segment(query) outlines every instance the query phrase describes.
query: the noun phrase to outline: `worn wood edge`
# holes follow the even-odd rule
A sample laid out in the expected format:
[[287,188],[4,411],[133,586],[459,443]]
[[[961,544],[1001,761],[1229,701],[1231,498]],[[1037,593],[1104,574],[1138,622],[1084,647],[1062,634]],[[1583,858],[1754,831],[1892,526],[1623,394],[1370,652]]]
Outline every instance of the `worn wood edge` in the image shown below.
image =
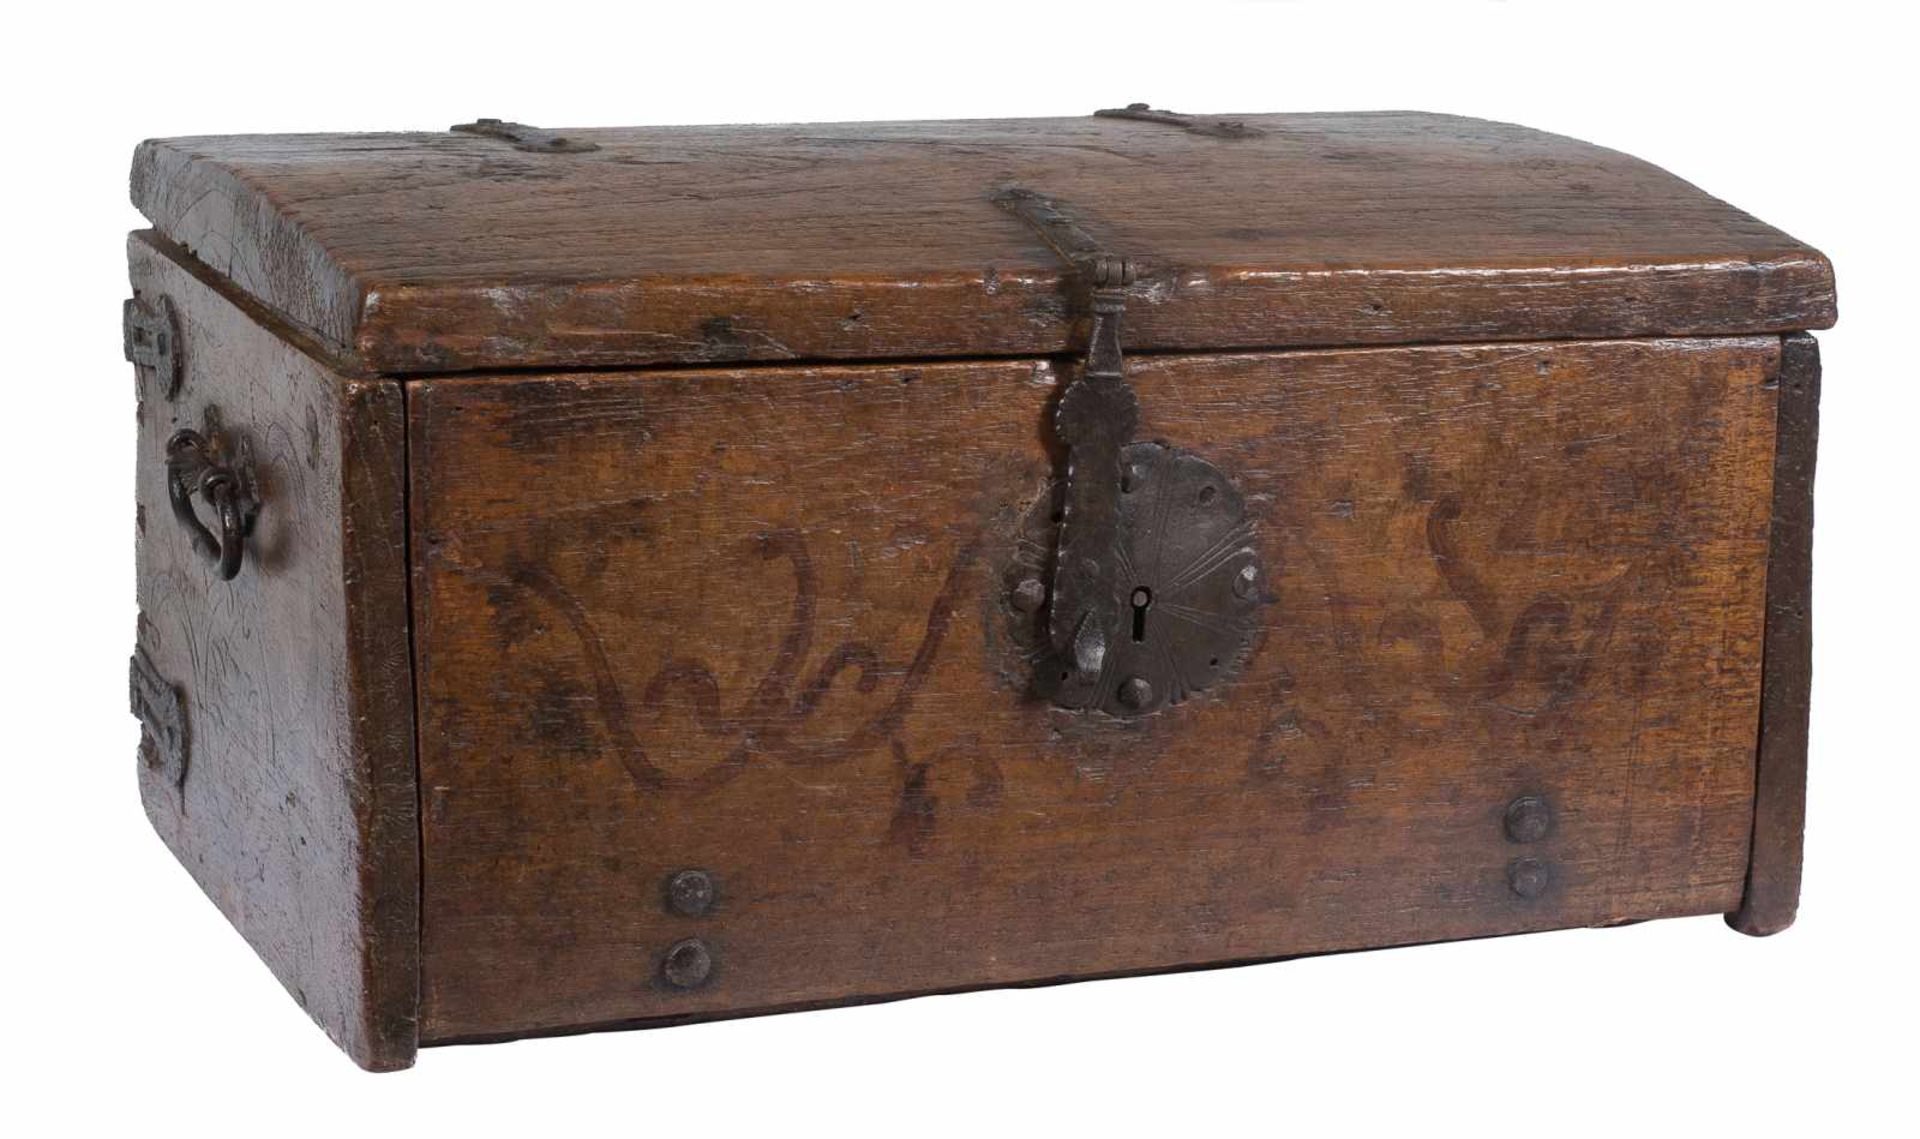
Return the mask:
[[373,377],[354,356],[340,352],[280,313],[274,311],[196,258],[192,252],[155,229],[133,230],[127,236],[129,247],[139,245],[151,249],[241,311],[253,322],[329,370],[346,379]]
[[426,891],[430,865],[428,813],[421,758],[427,747],[420,736],[427,709],[427,678],[432,664],[424,651],[429,639],[425,632],[434,620],[430,592],[426,590],[429,508],[419,483],[431,446],[425,405],[415,401],[422,391],[418,385],[403,386],[406,410],[403,425],[407,461],[402,471],[404,521],[408,542],[404,572],[409,611],[408,659],[411,671],[411,686],[406,694],[408,715],[414,731],[414,775],[415,819],[412,840],[416,858],[414,946],[416,958],[416,982],[413,1005],[416,1049],[432,1042],[426,1006],[429,985],[426,976]]
[[[399,376],[450,375],[520,369],[685,367],[765,362],[792,364],[1054,355],[1079,351],[1086,333],[1084,316],[1070,300],[1075,285],[1064,270],[927,274],[903,290],[899,278],[677,276],[614,281],[530,282],[505,288],[515,303],[503,310],[500,287],[364,282],[351,353],[364,370]],[[1271,351],[1334,347],[1760,335],[1830,326],[1837,318],[1831,265],[1817,252],[1800,248],[1763,261],[1599,265],[1577,269],[1531,266],[1397,267],[1284,271],[1211,267],[1202,273],[1163,266],[1141,287],[1127,314],[1129,352]],[[948,339],[926,335],[927,310],[946,311]],[[470,328],[472,333],[421,336],[421,328]],[[841,320],[848,310],[865,314],[855,330]],[[723,323],[722,339],[706,331]]]
[[1710,916],[1704,913],[1671,913],[1652,918],[1634,918],[1579,925],[1528,928],[1462,937],[1423,939],[1341,947],[1286,954],[1201,961],[1159,966],[1056,975],[873,994],[868,993],[821,1000],[797,1001],[659,1017],[618,1019],[495,1033],[469,1033],[422,1037],[421,1048],[455,1047],[547,1039],[613,1032],[644,1031],[808,1012],[831,1011],[956,995],[1051,988],[1078,984],[1249,968],[1315,959],[1440,945],[1463,944],[1550,933],[1611,930],[1645,923],[1650,920]]
[[[1007,314],[1005,342],[928,356],[920,343],[810,356],[779,349],[735,356],[720,352],[708,360],[633,351],[523,354],[508,340],[495,336],[476,337],[476,348],[489,362],[443,371],[415,348],[384,339],[400,333],[369,326],[351,350],[329,343],[311,329],[269,307],[157,229],[132,231],[128,239],[151,247],[274,334],[344,377],[447,378],[482,372],[506,377],[561,371],[638,371],[999,359],[1072,353],[1080,347],[1084,332],[1071,320],[1037,331],[1025,315]],[[1752,292],[1771,282],[1803,303],[1780,302],[1780,326],[1725,332],[1711,319],[1667,320],[1639,332],[1621,331],[1603,321],[1598,328],[1546,327],[1536,331],[1468,338],[1398,339],[1391,336],[1320,340],[1307,328],[1284,343],[1236,343],[1230,335],[1215,343],[1183,348],[1157,348],[1130,329],[1128,351],[1142,357],[1356,348],[1392,348],[1471,343],[1754,336],[1830,327],[1837,319],[1832,266],[1825,256],[1809,249],[1806,254],[1748,266],[1638,267],[1618,269],[1620,287],[1638,292],[1663,276],[1710,274],[1741,277],[1740,292]],[[1353,289],[1372,297],[1381,271],[1333,271],[1258,275],[1263,306],[1296,303],[1302,289]],[[876,294],[854,299],[867,304],[899,291],[891,282],[764,282],[769,297],[838,286]],[[1023,296],[1055,296],[1068,285],[1058,273],[1001,274],[997,288]],[[412,288],[383,294],[400,308],[458,303],[465,291]],[[1538,289],[1555,270],[1490,270],[1472,276],[1481,286],[1504,281],[1529,291]],[[684,280],[660,282],[645,289],[657,304],[661,295],[679,289],[704,298],[710,288],[743,289],[751,283],[718,279],[700,288]],[[981,287],[978,278],[968,275],[925,284],[957,294]],[[366,297],[366,312],[378,315],[382,328],[393,319],[378,291]],[[1131,324],[1152,323],[1155,298],[1148,295],[1130,316]],[[556,287],[553,305],[599,285],[580,283]],[[1460,273],[1412,270],[1393,275],[1455,279]],[[621,283],[618,288],[639,290],[638,283]]]
[[[129,195],[133,205],[161,232],[219,277],[232,282],[235,291],[252,296],[329,348],[330,356],[350,356],[351,331],[364,298],[350,270],[341,265],[262,188],[251,184],[231,167],[179,144],[184,140],[149,139],[137,144],[130,167]],[[258,251],[273,251],[275,261],[293,260],[313,283],[289,303],[276,305],[270,281],[252,279]],[[189,195],[180,196],[189,183],[184,173],[191,168],[198,176]],[[330,297],[342,299],[330,308],[321,302]]]
[[348,589],[347,635],[353,704],[348,711],[364,766],[364,783],[353,796],[363,848],[359,869],[366,938],[362,948],[367,1018],[359,1048],[349,1048],[352,1059],[371,1072],[409,1068],[417,1055],[421,965],[418,784],[412,662],[406,484],[406,412],[403,388],[392,380],[348,380],[342,393],[341,444],[343,455],[343,570]]
[[1755,773],[1754,819],[1745,891],[1740,907],[1725,919],[1733,929],[1758,937],[1786,930],[1796,919],[1802,875],[1812,660],[1812,554],[1818,406],[1821,376],[1818,343],[1803,331],[1785,336],[1778,382],[1777,429],[1763,648],[1762,696]]

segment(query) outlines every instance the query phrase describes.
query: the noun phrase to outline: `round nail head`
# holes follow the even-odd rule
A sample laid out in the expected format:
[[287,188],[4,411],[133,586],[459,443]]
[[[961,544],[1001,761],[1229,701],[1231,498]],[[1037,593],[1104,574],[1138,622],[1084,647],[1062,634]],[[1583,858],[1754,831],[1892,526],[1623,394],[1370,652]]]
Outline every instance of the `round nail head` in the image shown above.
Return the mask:
[[668,948],[662,966],[662,976],[667,984],[677,989],[688,990],[702,985],[711,975],[713,964],[712,954],[707,945],[699,939],[685,939]]
[[1541,895],[1546,889],[1550,881],[1551,875],[1547,864],[1540,859],[1528,857],[1514,860],[1508,866],[1508,879],[1510,887],[1514,894],[1524,899],[1532,899]]
[[675,874],[669,879],[667,891],[669,904],[674,913],[690,917],[704,915],[711,907],[716,897],[716,889],[712,878],[706,871],[697,869],[686,869]]
[[1510,840],[1517,843],[1530,843],[1539,841],[1547,837],[1553,829],[1553,816],[1545,799],[1537,795],[1526,795],[1514,799],[1507,807],[1504,818],[1505,831]]
[[1025,577],[1015,584],[1010,596],[1011,603],[1016,610],[1023,613],[1032,613],[1037,611],[1045,601],[1047,593],[1046,585],[1038,577]]

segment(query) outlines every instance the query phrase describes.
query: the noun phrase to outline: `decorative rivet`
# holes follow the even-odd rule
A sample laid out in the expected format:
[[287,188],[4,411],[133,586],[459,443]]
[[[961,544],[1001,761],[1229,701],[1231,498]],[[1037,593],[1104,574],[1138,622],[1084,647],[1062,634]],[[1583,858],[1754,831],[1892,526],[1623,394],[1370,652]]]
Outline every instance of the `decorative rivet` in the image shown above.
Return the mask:
[[1015,584],[1010,595],[1010,602],[1017,611],[1024,613],[1037,612],[1046,599],[1047,591],[1046,584],[1037,577],[1025,577]]
[[1136,711],[1148,707],[1154,696],[1152,685],[1145,679],[1137,676],[1129,678],[1122,683],[1118,691],[1118,698],[1122,704],[1128,708]]
[[1243,599],[1247,599],[1253,596],[1257,590],[1258,572],[1256,565],[1246,564],[1232,577],[1232,589],[1236,597]]
[[1505,833],[1510,840],[1517,843],[1530,843],[1539,841],[1547,837],[1553,829],[1553,816],[1546,800],[1539,795],[1524,795],[1513,800],[1506,809],[1504,817]]
[[1538,858],[1527,857],[1514,860],[1509,864],[1507,872],[1509,885],[1514,894],[1525,899],[1533,899],[1543,893],[1549,884],[1551,876],[1548,864]]
[[696,917],[707,913],[715,900],[716,888],[713,879],[706,871],[698,869],[687,869],[672,875],[667,882],[667,897],[670,908],[681,916]]
[[663,980],[672,987],[684,990],[697,988],[708,980],[712,972],[713,958],[709,947],[699,939],[685,939],[668,948],[663,960],[661,972]]

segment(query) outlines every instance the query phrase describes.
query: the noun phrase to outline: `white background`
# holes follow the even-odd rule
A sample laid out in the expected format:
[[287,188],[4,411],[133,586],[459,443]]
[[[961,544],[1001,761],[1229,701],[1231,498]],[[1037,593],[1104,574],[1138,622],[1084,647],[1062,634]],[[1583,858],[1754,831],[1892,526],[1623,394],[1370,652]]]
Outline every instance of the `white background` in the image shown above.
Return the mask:
[[[1113,4],[665,5],[200,4],[169,0],[114,9],[22,4],[8,14],[5,85],[4,400],[0,759],[5,923],[0,942],[0,1128],[12,1134],[295,1135],[654,1133],[1021,1134],[1670,1133],[1915,1134],[1916,739],[1920,305],[1912,196],[1915,29],[1904,5],[1621,3]],[[1645,156],[1826,251],[1838,266],[1842,324],[1823,337],[1826,371],[1818,498],[1816,678],[1805,893],[1799,926],[1771,940],[1743,939],[1712,918],[1315,959],[1255,968],[966,996],[676,1029],[430,1051],[408,1075],[365,1076],[336,1054],[152,835],[137,802],[125,666],[134,631],[131,480],[134,379],[118,345],[124,232],[143,224],[126,200],[127,159],[142,137],[195,133],[440,128],[487,114],[551,126],[1080,114],[1137,99],[1192,112],[1417,108],[1523,122]]]

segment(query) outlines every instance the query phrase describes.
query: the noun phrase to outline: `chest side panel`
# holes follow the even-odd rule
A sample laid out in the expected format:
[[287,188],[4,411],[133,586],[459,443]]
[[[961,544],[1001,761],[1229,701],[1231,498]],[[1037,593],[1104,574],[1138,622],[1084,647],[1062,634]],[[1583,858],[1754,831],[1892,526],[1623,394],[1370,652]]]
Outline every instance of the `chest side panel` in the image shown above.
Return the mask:
[[[129,244],[132,284],[139,303],[173,314],[181,381],[171,396],[163,373],[140,369],[136,474],[139,619],[133,679],[133,707],[146,723],[139,780],[144,807],[161,837],[309,1014],[364,1067],[403,1068],[414,1058],[418,960],[417,820],[406,580],[404,398],[397,382],[340,377],[259,323],[196,273],[137,235]],[[258,507],[235,575],[227,581],[169,506],[168,443],[183,429],[201,433],[242,476]],[[190,503],[204,526],[218,528],[201,489]]]
[[[1048,418],[1060,379],[1048,364],[1005,362],[424,381],[409,386],[423,817],[423,1037],[445,1039],[726,1012],[1734,909],[1740,900],[1749,838],[1779,340],[1766,338],[1425,347],[1135,360],[1145,436],[1198,451],[1237,480],[1267,575],[1253,650],[1236,675],[1189,702],[1132,723],[1062,712],[1030,696],[1007,589],[1055,473]],[[709,873],[715,893],[703,913],[678,913],[666,883],[689,867]],[[699,938],[712,966],[696,988],[670,984],[674,946]],[[1516,824],[1513,803],[1531,796],[1544,808]]]

